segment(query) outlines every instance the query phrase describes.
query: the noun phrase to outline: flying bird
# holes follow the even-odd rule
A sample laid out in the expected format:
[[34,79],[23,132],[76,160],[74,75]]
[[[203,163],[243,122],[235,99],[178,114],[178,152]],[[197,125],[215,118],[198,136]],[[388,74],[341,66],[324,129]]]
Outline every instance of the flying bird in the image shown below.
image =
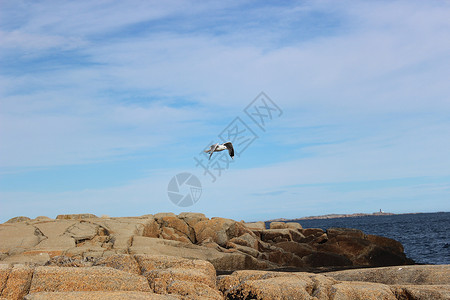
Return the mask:
[[210,146],[210,149],[209,149],[203,152],[210,153],[209,160],[214,152],[219,152],[228,149],[229,154],[232,159],[234,158],[234,150],[233,146],[231,142],[227,142],[223,144],[220,144],[218,143]]

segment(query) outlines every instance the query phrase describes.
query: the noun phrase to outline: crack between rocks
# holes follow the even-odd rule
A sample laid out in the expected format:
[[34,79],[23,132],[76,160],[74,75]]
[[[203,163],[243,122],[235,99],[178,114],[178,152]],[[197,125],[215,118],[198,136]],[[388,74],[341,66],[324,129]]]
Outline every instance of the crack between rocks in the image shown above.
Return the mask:
[[134,241],[134,235],[132,235],[129,240],[129,242],[127,242],[127,249],[126,247],[127,254],[131,255],[130,254],[130,249],[133,245]]
[[405,288],[401,287],[397,288],[399,289],[394,289],[391,287],[390,289],[395,298],[399,300],[415,300],[416,298],[412,296],[410,292],[408,292]]
[[[39,228],[34,225],[30,225],[33,226],[35,229],[34,235],[38,236],[40,235],[44,237],[43,239],[38,242],[35,246],[32,247],[35,247],[39,245],[39,244],[45,240],[49,239],[48,238]],[[36,234],[37,233],[39,234]]]
[[155,290],[152,286],[149,279],[144,275],[143,267],[136,258],[136,256],[134,255],[130,255],[132,258],[136,263],[139,269],[140,275],[145,277],[147,281],[150,291],[151,289],[154,293],[155,291]]
[[[315,297],[316,293],[317,294],[319,290],[319,281],[317,279],[309,277],[311,278],[309,279],[311,279],[313,283],[310,289],[309,288],[305,289],[310,295],[310,296]],[[311,290],[311,292],[308,291]]]
[[12,267],[10,267],[4,284],[1,288],[0,293],[0,297],[2,296],[3,292],[6,287],[10,276],[12,272]]
[[[194,240],[194,241],[191,240],[192,243],[195,244],[197,243],[197,240],[196,233],[193,227],[187,222],[183,219],[182,221],[187,225],[190,230],[191,231],[193,232]],[[189,236],[188,238],[190,239]]]
[[35,269],[33,268],[29,282],[27,282],[27,286],[24,289],[25,295],[28,295],[30,291],[33,278],[34,277]]

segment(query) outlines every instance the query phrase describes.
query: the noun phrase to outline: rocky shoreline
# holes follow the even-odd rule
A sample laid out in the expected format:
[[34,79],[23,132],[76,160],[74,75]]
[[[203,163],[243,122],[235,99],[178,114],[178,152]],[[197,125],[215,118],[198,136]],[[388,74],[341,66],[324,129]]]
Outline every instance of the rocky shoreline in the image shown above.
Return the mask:
[[268,230],[263,222],[247,223],[221,218],[208,218],[198,213],[160,213],[138,217],[111,218],[107,217],[99,218],[91,214],[61,215],[54,219],[39,217],[32,220],[25,217],[17,217],[0,225],[0,299],[450,299],[450,266],[429,266],[417,265],[405,256],[402,245],[397,241],[383,237],[365,234],[355,229],[332,228],[325,231],[318,229],[303,229],[299,223],[272,222]]

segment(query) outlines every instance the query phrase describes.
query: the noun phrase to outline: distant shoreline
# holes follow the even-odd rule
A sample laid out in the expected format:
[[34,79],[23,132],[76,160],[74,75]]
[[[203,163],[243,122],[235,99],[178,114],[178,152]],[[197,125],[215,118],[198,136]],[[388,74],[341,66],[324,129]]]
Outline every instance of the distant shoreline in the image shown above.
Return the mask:
[[273,219],[265,221],[266,222],[288,222],[305,220],[322,219],[326,219],[347,218],[357,217],[372,216],[386,216],[395,215],[416,214],[420,214],[420,212],[418,213],[409,213],[397,214],[386,212],[377,212],[373,213],[364,213],[342,214],[330,214],[318,216],[311,216],[299,218],[291,219],[281,218]]

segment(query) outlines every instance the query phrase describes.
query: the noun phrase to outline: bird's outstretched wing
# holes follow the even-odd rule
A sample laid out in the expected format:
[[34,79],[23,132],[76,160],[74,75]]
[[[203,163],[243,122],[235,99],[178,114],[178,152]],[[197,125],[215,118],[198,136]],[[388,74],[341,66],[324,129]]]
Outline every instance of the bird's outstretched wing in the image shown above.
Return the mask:
[[218,144],[212,145],[211,146],[210,152],[211,150],[209,158],[210,159],[212,155],[218,146],[220,144],[216,143]]
[[227,142],[223,144],[228,150],[229,154],[232,159],[234,158],[234,150],[233,146],[231,142]]

